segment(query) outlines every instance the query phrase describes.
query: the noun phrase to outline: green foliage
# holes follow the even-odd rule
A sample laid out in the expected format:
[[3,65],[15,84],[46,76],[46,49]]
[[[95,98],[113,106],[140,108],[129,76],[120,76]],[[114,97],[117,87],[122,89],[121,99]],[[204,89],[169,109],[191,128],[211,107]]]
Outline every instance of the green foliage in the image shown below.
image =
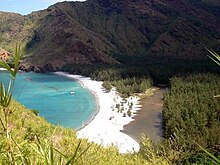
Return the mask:
[[11,68],[6,61],[0,61],[0,66],[3,66],[10,74],[11,78],[9,83],[6,89],[5,86],[1,81],[0,88],[0,106],[4,107],[2,108],[4,116],[1,116],[0,119],[1,124],[6,134],[7,139],[9,136],[9,125],[8,127],[9,121],[9,116],[11,113],[10,107],[9,107],[12,97],[12,92],[14,85],[15,80],[17,72],[18,72],[19,65],[20,53],[20,49],[17,45],[14,52],[14,66],[15,67]]
[[220,159],[219,159],[205,149],[203,147],[196,143],[201,149],[215,161],[214,163],[216,164],[220,164]]
[[108,81],[104,81],[102,85],[106,90],[108,92],[110,92],[112,88],[112,86],[110,82]]
[[103,86],[107,91],[111,91],[112,87],[116,87],[117,91],[124,97],[127,97],[132,95],[136,93],[140,93],[144,92],[149,88],[151,87],[152,83],[152,81],[149,75],[149,74],[144,67],[138,67],[132,66],[134,67],[118,66],[101,66],[103,65],[95,66],[88,65],[81,67],[83,66],[77,65],[70,65],[63,68],[64,71],[67,71],[73,74],[79,74],[91,77],[96,80],[103,81],[104,81]]
[[[209,52],[213,57],[208,56],[214,61],[214,62],[220,66],[220,62],[219,64],[220,60],[220,57],[216,52],[212,50],[208,50]],[[201,149],[213,159],[215,163],[220,164],[220,159],[219,159],[205,149],[197,143],[196,143]],[[220,97],[220,95],[216,96],[214,96],[215,98]]]
[[169,79],[176,75],[184,75],[194,73],[219,73],[219,69],[217,65],[215,65],[212,61],[208,59],[202,60],[189,60],[165,58],[155,58],[140,56],[120,56],[116,58],[124,65],[100,65],[96,64],[90,65],[70,64],[62,66],[62,71],[68,72],[72,74],[79,74],[85,76],[91,77],[96,80],[104,81],[108,81],[110,82],[124,79],[133,78],[139,79],[144,78],[148,79],[150,78],[154,84],[164,84],[169,85]]
[[140,146],[140,153],[146,160],[150,162],[151,165],[164,165],[171,164],[170,159],[169,161],[169,156],[163,147],[159,146],[157,146],[154,144],[153,144],[151,140],[144,135],[142,135],[142,138]]
[[19,62],[21,54],[20,47],[16,45],[14,53],[13,62],[14,65],[12,69],[6,61],[0,61],[0,66],[4,67],[11,75],[12,77],[10,78],[15,79],[16,77],[16,75],[18,71],[19,67]]
[[117,91],[121,94],[122,94],[123,97],[128,97],[134,94],[135,93],[142,93],[146,91],[147,89],[151,87],[151,80],[148,78],[138,78],[132,77],[134,78],[129,78],[118,80],[113,81],[111,82],[112,86],[116,87]]
[[130,68],[124,67],[126,68],[122,68],[118,67],[120,68],[111,68],[103,70],[96,71],[92,74],[92,78],[98,80],[104,81],[104,86],[107,90],[108,92],[112,87],[116,87],[117,91],[124,97],[128,97],[134,94],[135,93],[140,93],[144,92],[149,88],[150,88],[152,83],[150,78],[149,77],[147,72],[143,73],[140,69],[139,71],[138,68],[132,67],[134,68]]
[[177,77],[171,78],[171,90],[165,94],[164,99],[163,114],[164,118],[165,138],[170,139],[176,139],[168,146],[172,149],[177,148],[181,151],[179,156],[176,161],[180,164],[193,163],[205,163],[212,162],[197,146],[196,148],[194,141],[195,141],[206,149],[208,149],[218,157],[220,156],[218,150],[218,146],[220,143],[220,137],[218,136],[220,131],[220,99],[213,97],[220,92],[220,77],[216,75],[210,74],[199,74],[197,75],[193,75],[183,78]]
[[[215,51],[207,49],[212,56],[213,57],[209,56],[209,58],[211,58],[219,67],[220,65],[220,55],[218,55]],[[216,95],[215,97],[220,97],[220,95]],[[220,43],[220,42],[219,41],[219,43]]]
[[209,58],[211,58],[214,62],[220,66],[220,57],[216,52],[212,50],[208,50],[209,52],[213,57],[209,56]]
[[[75,131],[70,129],[66,129],[61,127],[57,127],[47,122],[39,116],[37,116],[30,111],[25,109],[22,105],[12,100],[11,107],[12,112],[13,110],[13,115],[10,116],[10,134],[11,138],[7,139],[3,134],[0,134],[0,164],[8,164],[12,163],[23,164],[64,164],[93,165],[138,165],[150,164],[145,160],[143,159],[141,155],[137,153],[133,154],[119,154],[117,149],[113,147],[104,148],[100,146],[93,143],[89,143],[87,140],[77,139]],[[1,133],[4,130],[0,129]],[[0,115],[3,116],[2,112]]]
[[12,97],[11,88],[11,81],[10,81],[8,86],[8,90],[7,90],[2,82],[1,81],[0,88],[0,105],[4,107],[5,108],[7,108],[9,105]]

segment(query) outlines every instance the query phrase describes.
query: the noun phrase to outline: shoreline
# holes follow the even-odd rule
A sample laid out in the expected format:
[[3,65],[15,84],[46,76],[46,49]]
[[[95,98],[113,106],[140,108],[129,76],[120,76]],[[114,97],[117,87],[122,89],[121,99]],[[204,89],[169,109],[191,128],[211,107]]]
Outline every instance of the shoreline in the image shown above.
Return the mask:
[[[77,138],[89,139],[87,140],[106,147],[110,147],[113,146],[119,149],[119,153],[131,153],[138,152],[140,148],[139,143],[132,138],[128,135],[122,132],[124,126],[128,124],[135,119],[133,119],[139,109],[140,111],[140,107],[139,100],[141,99],[135,96],[132,96],[126,99],[122,99],[114,88],[110,92],[106,92],[102,86],[102,82],[100,81],[91,80],[91,78],[78,75],[73,75],[68,73],[62,72],[52,72],[55,74],[60,76],[64,76],[68,78],[73,79],[79,82],[82,86],[86,88],[92,93],[95,98],[96,104],[96,110],[94,115],[85,124],[77,130]],[[4,68],[0,68],[0,70],[7,70]],[[130,111],[130,115],[127,114],[128,111]]]
[[96,116],[99,113],[100,109],[100,108],[97,95],[96,92],[95,92],[92,90],[86,87],[80,79],[81,78],[87,78],[80,75],[72,75],[65,72],[62,72],[59,71],[55,72],[50,72],[59,76],[63,76],[70,79],[70,80],[74,80],[78,82],[83,88],[85,88],[90,91],[94,98],[96,103],[96,110],[94,114],[92,116],[88,121],[83,121],[83,124],[80,126],[81,127],[74,130],[79,131],[81,130],[89,124]]
[[[130,97],[126,99],[122,99],[117,93],[115,89],[112,89],[109,93],[105,92],[101,81],[95,81],[88,77],[84,77],[79,75],[73,75],[68,73],[62,72],[54,72],[55,74],[73,79],[80,82],[82,85],[92,92],[95,97],[97,106],[97,111],[91,119],[81,128],[77,132],[77,138],[84,138],[91,142],[94,142],[105,147],[114,146],[118,148],[120,153],[129,153],[138,152],[140,148],[139,144],[132,138],[128,135],[122,132],[123,131],[123,127],[135,119],[132,118],[138,110],[140,110],[139,98],[135,96]],[[131,115],[126,114],[129,110]]]

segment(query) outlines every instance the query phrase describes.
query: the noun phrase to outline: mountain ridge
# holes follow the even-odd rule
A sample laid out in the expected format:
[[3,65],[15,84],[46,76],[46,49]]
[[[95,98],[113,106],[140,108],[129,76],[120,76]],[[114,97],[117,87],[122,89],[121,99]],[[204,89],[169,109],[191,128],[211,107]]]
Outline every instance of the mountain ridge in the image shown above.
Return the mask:
[[[44,10],[32,13],[26,16],[16,15],[17,19],[13,20],[14,15],[6,17],[6,21],[16,25],[17,29],[9,28],[10,33],[6,33],[4,26],[0,25],[0,32],[2,33],[3,39],[13,37],[11,41],[3,42],[3,46],[7,45],[12,45],[12,41],[20,40],[23,44],[26,53],[25,58],[22,62],[22,68],[27,70],[44,71],[48,71],[59,70],[64,64],[121,64],[117,57],[121,55],[129,56],[160,57],[179,59],[207,59],[205,47],[209,48],[218,49],[218,42],[217,41],[220,37],[220,5],[217,0],[202,0],[198,1],[190,0],[153,0],[149,1],[145,0],[106,0],[88,0],[85,2],[63,2],[55,4]],[[0,18],[4,17],[0,13]],[[15,38],[16,35],[20,37]]]

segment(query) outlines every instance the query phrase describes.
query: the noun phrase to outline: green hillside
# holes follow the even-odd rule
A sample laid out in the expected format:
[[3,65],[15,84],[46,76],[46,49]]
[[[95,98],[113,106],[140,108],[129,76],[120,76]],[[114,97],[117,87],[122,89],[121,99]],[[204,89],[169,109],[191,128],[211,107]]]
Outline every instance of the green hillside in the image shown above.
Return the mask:
[[[90,143],[86,140],[76,139],[76,132],[70,129],[67,129],[49,124],[46,120],[41,117],[37,116],[31,111],[26,109],[25,107],[14,101],[13,100],[10,109],[11,113],[9,120],[10,138],[6,138],[2,126],[0,129],[0,148],[1,152],[0,157],[0,164],[66,164],[74,155],[76,152],[75,161],[69,164],[90,165],[138,165],[151,164],[150,161],[145,160],[140,153],[136,154],[119,154],[117,149],[113,147],[105,148],[102,147],[93,143]],[[152,160],[156,162],[166,164],[167,161],[161,157],[157,158],[152,156]],[[1,117],[3,116],[2,111],[0,107]]]
[[67,64],[126,64],[130,57],[138,61],[142,61],[141,65],[144,66],[153,58],[160,60],[169,58],[173,59],[198,60],[200,59],[207,60],[205,47],[212,48],[217,50],[217,40],[220,36],[220,9],[218,1],[199,1],[185,0],[173,1],[155,0],[151,1],[141,0],[136,1],[128,0],[89,0],[85,2],[64,2],[55,4],[47,9],[24,16],[17,14],[1,12],[0,17],[1,18],[0,29],[2,44],[3,48],[10,50],[16,42],[22,43],[24,47],[26,59],[22,62],[22,69],[40,71],[49,71],[58,70]]

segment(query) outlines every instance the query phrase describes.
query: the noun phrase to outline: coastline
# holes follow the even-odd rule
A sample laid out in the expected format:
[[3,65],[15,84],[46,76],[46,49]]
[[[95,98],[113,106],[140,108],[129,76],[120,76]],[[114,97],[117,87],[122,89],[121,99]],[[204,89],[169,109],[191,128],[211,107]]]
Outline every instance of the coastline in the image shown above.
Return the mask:
[[[122,132],[124,126],[131,122],[133,120],[132,118],[135,114],[140,108],[139,102],[139,98],[135,96],[130,97],[125,100],[120,97],[117,93],[115,89],[113,89],[107,93],[102,86],[102,82],[92,80],[88,77],[84,77],[79,75],[73,75],[63,72],[55,72],[55,74],[73,79],[78,81],[95,95],[96,100],[98,109],[94,116],[89,122],[77,131],[77,138],[86,138],[89,142],[94,142],[105,147],[114,146],[118,148],[120,153],[127,153],[138,152],[140,148],[139,144],[132,138],[126,134]],[[130,117],[127,113],[128,108],[131,113]]]
[[[128,135],[122,132],[124,126],[128,124],[134,120],[133,118],[138,110],[140,110],[139,98],[135,96],[130,97],[125,100],[121,98],[114,88],[110,92],[106,92],[102,86],[102,81],[95,81],[88,77],[84,77],[80,75],[73,75],[63,72],[54,72],[55,74],[73,79],[79,82],[84,87],[88,89],[95,97],[96,102],[97,110],[91,119],[77,131],[77,138],[83,138],[88,139],[88,141],[96,143],[105,147],[113,146],[117,147],[120,153],[129,153],[138,152],[140,148],[139,143],[132,138]],[[125,111],[129,109],[131,111],[131,115],[126,114]],[[0,68],[0,70],[7,70],[4,68]],[[124,109],[122,112],[118,112],[119,110]],[[132,103],[132,108],[128,108],[131,106],[130,103]],[[117,105],[120,105],[118,110]]]

